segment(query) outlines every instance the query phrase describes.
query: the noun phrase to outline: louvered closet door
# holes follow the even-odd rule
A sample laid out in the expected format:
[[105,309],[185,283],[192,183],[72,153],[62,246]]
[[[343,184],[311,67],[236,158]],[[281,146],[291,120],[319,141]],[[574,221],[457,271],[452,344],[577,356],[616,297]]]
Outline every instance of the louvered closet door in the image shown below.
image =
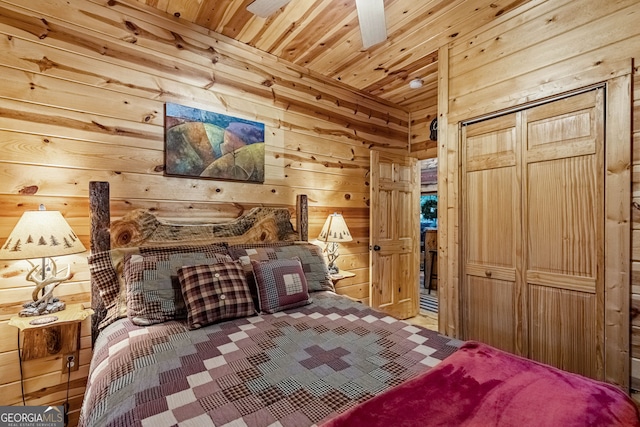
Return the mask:
[[515,352],[521,315],[518,306],[518,298],[522,281],[518,272],[518,256],[521,252],[520,234],[520,174],[519,135],[516,128],[517,114],[505,116],[463,127],[463,214],[465,226],[463,235],[464,267],[464,278],[462,286],[462,312],[464,329],[466,338],[481,341],[510,352]]
[[594,378],[603,378],[604,323],[603,250],[604,127],[603,90],[599,89],[518,112],[463,127],[462,138],[464,180],[462,189],[463,211],[462,239],[464,256],[461,294],[463,332],[466,339],[476,339],[514,353]]
[[525,193],[524,216],[526,248],[525,270],[528,293],[529,331],[529,358],[595,378],[603,378],[604,315],[603,260],[604,224],[603,208],[604,168],[603,90],[601,89],[523,111],[523,123],[526,131],[527,147],[523,151],[525,167],[524,182]]

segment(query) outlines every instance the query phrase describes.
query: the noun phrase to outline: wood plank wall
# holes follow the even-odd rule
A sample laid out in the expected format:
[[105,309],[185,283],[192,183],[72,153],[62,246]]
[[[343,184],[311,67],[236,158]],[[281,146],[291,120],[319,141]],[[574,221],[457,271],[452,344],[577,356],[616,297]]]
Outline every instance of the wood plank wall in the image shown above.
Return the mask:
[[[134,1],[44,0],[0,0],[0,177],[0,241],[4,241],[24,210],[35,209],[42,202],[51,210],[60,210],[88,248],[88,182],[97,179],[111,182],[112,215],[118,216],[131,207],[151,207],[170,217],[222,220],[233,218],[257,204],[294,206],[296,194],[309,194],[311,239],[318,234],[327,215],[335,211],[344,213],[355,241],[342,245],[339,267],[356,273],[355,277],[339,281],[339,291],[357,298],[368,299],[369,171],[369,149],[408,151],[408,112],[348,90],[337,84],[195,26],[188,25]],[[164,177],[163,172],[163,103],[173,102],[266,123],[266,179],[264,185]],[[7,325],[7,320],[19,310],[20,304],[30,298],[32,286],[24,281],[27,262],[0,262],[0,405],[21,405],[16,329]],[[64,401],[66,376],[62,375],[60,357],[24,363],[25,392],[27,405],[60,404]],[[89,277],[85,254],[67,257],[75,276],[55,292],[67,302],[89,302]],[[71,375],[71,425],[76,424],[91,355],[88,320],[83,323],[80,369]]]
[[[0,151],[0,238],[3,242],[23,210],[36,208],[39,203],[61,210],[88,247],[88,180],[107,180],[112,183],[113,211],[118,216],[129,206],[149,206],[169,213],[181,208],[193,217],[229,218],[258,203],[293,205],[296,193],[309,193],[311,208],[310,236],[318,232],[326,215],[336,210],[353,219],[348,222],[356,241],[343,246],[340,267],[356,272],[356,278],[339,281],[343,292],[365,299],[368,291],[368,149],[404,149],[409,138],[416,158],[431,157],[427,131],[436,101],[411,112],[412,132],[407,134],[409,116],[405,111],[352,93],[321,78],[219,36],[160,15],[130,1],[71,1],[0,0]],[[615,77],[640,50],[640,27],[634,24],[640,10],[638,1],[603,2],[599,0],[535,0],[447,47],[445,88],[437,89],[448,96],[443,111],[448,124]],[[233,114],[268,125],[267,180],[263,186],[163,177],[163,102],[172,102]],[[0,405],[21,403],[15,328],[7,327],[7,320],[29,296],[32,287],[24,284],[25,265],[21,262],[0,262]],[[65,396],[60,359],[25,363],[27,404],[59,404]],[[640,275],[640,209],[633,209],[633,335],[632,384],[640,388]],[[56,293],[69,302],[88,301],[89,289],[85,254],[68,257],[75,275],[68,284],[59,286]],[[90,358],[87,322],[83,326],[80,370],[72,374],[72,421],[77,418]],[[634,92],[634,143],[640,142],[640,93]],[[440,256],[441,280],[456,278],[454,261]],[[457,242],[456,224],[442,222],[446,239],[440,250]],[[640,183],[640,154],[634,150],[634,207],[640,205],[636,188]],[[446,332],[455,333],[454,322],[446,322]]]
[[[631,384],[632,389],[640,391],[640,75],[636,61],[634,80],[633,103],[633,178],[632,189],[632,263],[631,338],[631,369],[632,373]],[[640,58],[640,51],[637,57]]]
[[[438,79],[428,78],[430,79],[423,79],[423,86],[420,90],[422,94],[409,106],[410,116],[410,154],[420,160],[428,159],[437,157],[437,143],[429,139],[431,121],[438,116]],[[437,52],[434,56],[434,62],[430,67],[438,67]],[[433,73],[434,77],[439,73]]]
[[[598,0],[538,0],[526,4],[466,37],[453,41],[439,56],[439,62],[447,61],[445,67],[441,66],[441,82],[448,86],[439,90],[448,97],[440,103],[439,114],[447,118],[447,123],[439,126],[441,134],[445,126],[446,141],[440,152],[446,159],[448,165],[439,164],[441,169],[439,194],[457,184],[454,172],[458,167],[457,145],[457,125],[460,121],[520,105],[623,76],[628,76],[631,70],[631,60],[640,54],[640,27],[635,23],[640,12],[640,3],[636,0],[605,2]],[[453,335],[458,334],[459,313],[456,308],[458,281],[457,245],[458,239],[457,194],[455,190],[447,193],[446,206],[440,206],[439,233],[441,254],[439,261],[441,294],[441,331]],[[640,308],[640,266],[638,213],[636,208],[633,226],[633,268],[634,316]],[[634,317],[634,353],[632,375],[632,383],[638,386],[640,381],[639,320]],[[617,319],[624,325],[627,314],[624,300],[628,297],[622,294],[616,305],[621,311]],[[639,124],[638,93],[636,89],[635,95],[634,136],[637,144]],[[634,201],[639,202],[636,186],[640,183],[640,176],[637,172],[634,176]],[[625,139],[625,128],[607,135]],[[616,166],[615,174],[624,174],[627,167],[623,164]],[[619,253],[625,253],[624,240],[619,240]],[[640,159],[636,147],[635,170]],[[606,291],[617,293],[620,286]],[[614,280],[624,281],[624,275]],[[624,199],[629,190],[623,189]],[[618,355],[617,365],[622,368]]]
[[437,96],[429,100],[424,106],[417,110],[410,112],[410,154],[420,160],[428,159],[437,157],[437,141],[430,141],[430,125],[432,120],[437,117]]

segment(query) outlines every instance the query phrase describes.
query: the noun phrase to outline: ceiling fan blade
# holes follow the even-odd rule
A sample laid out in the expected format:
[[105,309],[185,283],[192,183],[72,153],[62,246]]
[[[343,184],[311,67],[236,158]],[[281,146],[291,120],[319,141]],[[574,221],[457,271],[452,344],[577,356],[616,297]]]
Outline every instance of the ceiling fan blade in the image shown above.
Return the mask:
[[248,11],[260,17],[265,18],[269,17],[271,15],[290,2],[292,0],[256,0],[246,7]]
[[356,0],[356,5],[358,14],[359,24],[362,36],[363,46],[366,49],[387,39],[384,4],[384,0]]

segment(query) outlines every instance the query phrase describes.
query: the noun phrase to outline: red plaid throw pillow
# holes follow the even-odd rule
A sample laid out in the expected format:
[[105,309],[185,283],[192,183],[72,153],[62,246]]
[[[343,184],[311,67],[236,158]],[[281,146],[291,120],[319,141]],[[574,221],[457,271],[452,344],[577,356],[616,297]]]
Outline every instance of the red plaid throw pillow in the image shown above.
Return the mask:
[[220,264],[188,266],[178,269],[178,275],[188,314],[188,328],[195,329],[223,320],[249,316],[257,313],[251,296],[243,269],[238,262],[225,262]]
[[252,265],[257,285],[260,308],[261,313],[272,313],[302,306],[312,302],[309,296],[308,287],[304,272],[300,261],[297,259],[290,259],[274,260],[264,262],[252,261]]

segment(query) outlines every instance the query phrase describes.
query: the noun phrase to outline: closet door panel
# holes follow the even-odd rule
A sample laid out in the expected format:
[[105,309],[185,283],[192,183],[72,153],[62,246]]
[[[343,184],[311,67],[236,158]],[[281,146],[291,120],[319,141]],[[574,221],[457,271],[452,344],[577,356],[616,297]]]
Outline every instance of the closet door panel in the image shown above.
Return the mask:
[[508,281],[468,275],[464,298],[471,303],[467,314],[469,338],[490,344],[505,351],[515,353],[516,349],[514,337],[516,326],[516,315],[514,285],[512,280]]
[[526,148],[523,152],[524,176],[524,220],[525,263],[524,267],[528,298],[528,333],[530,358],[570,371],[601,379],[603,374],[604,316],[604,290],[602,273],[604,268],[604,216],[603,193],[604,183],[602,90],[595,90],[580,95],[540,106],[523,112],[523,124],[526,130]]
[[518,345],[518,325],[522,325],[521,311],[515,303],[519,294],[518,285],[517,255],[520,251],[520,188],[518,168],[518,145],[516,129],[516,116],[512,114],[472,125],[464,129],[464,187],[463,191],[465,230],[464,237],[465,269],[462,293],[465,338],[478,340],[510,352],[516,352]]
[[598,359],[602,349],[597,347],[597,323],[593,314],[597,312],[595,294],[550,287],[531,285],[529,289],[530,313],[530,358],[566,370],[594,378],[598,377],[598,367],[603,361]]
[[469,208],[467,218],[467,223],[469,232],[467,236],[467,263],[515,268],[516,257],[513,230],[519,219],[514,217],[514,207],[517,203],[518,192],[515,187],[515,169],[512,167],[472,172],[467,174],[467,200]]
[[534,271],[592,278],[592,290],[595,291],[595,280],[597,260],[596,199],[594,168],[594,156],[581,156],[530,164],[528,170],[528,225],[526,234],[528,245],[528,274]]
[[515,185],[515,167],[501,168],[467,173],[467,205],[474,208],[468,210],[467,220],[468,228],[466,251],[466,264],[465,311],[468,321],[467,338],[484,342],[506,351],[514,352],[516,345],[515,312],[514,306],[516,267],[516,246],[514,230],[518,221],[514,214],[518,194]]

